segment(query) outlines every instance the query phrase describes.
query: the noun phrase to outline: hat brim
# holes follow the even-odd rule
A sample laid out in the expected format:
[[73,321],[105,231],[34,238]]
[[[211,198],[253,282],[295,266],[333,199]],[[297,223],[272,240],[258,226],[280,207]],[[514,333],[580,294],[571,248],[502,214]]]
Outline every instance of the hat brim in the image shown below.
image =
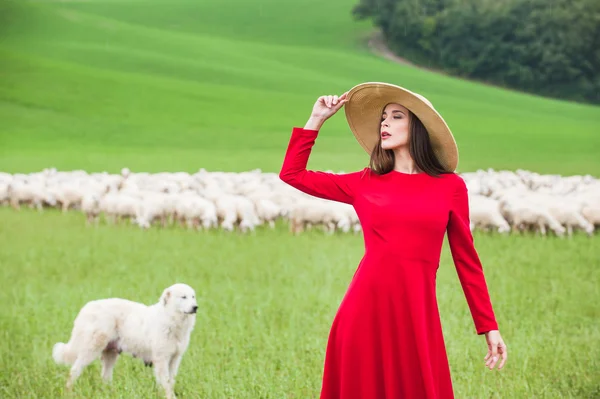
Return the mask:
[[454,172],[458,165],[458,148],[452,132],[443,118],[423,96],[396,85],[380,82],[366,82],[353,87],[347,94],[347,101],[344,105],[346,118],[350,128],[359,143],[369,155],[378,143],[380,138],[380,122],[382,113],[385,106],[390,103],[397,103],[405,107],[417,116],[427,130],[434,153],[444,168]]

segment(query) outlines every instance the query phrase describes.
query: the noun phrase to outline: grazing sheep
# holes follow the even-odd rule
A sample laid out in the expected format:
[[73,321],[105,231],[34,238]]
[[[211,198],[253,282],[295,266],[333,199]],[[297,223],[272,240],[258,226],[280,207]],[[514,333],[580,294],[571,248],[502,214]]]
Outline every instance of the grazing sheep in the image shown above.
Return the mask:
[[473,195],[469,194],[469,213],[472,226],[471,229],[479,228],[486,230],[491,228],[502,234],[510,232],[511,228],[500,212],[500,202],[491,198],[480,195]]
[[[222,229],[228,231],[253,232],[262,225],[274,228],[279,219],[287,222],[293,235],[318,226],[328,235],[337,232],[359,234],[363,229],[352,205],[327,201],[312,197],[284,183],[277,173],[263,172],[259,169],[239,173],[207,170],[201,167],[196,173],[178,172],[147,173],[122,168],[120,173],[112,174],[105,171],[90,173],[83,170],[59,171],[50,167],[34,173],[0,173],[0,204],[9,204],[17,210],[23,205],[41,210],[47,207],[59,207],[64,212],[79,208],[88,223],[99,223],[101,215],[116,224],[125,217],[144,230],[156,225],[165,227],[174,223],[193,229]],[[481,169],[461,174],[468,188],[470,208],[471,230],[496,231],[500,233],[534,231],[546,236],[548,230],[559,236],[581,230],[591,236],[600,226],[600,180],[590,175],[561,176],[556,174],[546,175],[519,169],[515,171]]]
[[547,233],[547,228],[554,232],[557,236],[562,237],[566,230],[556,219],[552,217],[547,210],[541,209],[531,202],[521,198],[522,199],[504,200],[501,201],[500,206],[502,213],[508,215],[508,219],[512,221],[513,226],[520,231],[528,230],[539,231],[544,237]]

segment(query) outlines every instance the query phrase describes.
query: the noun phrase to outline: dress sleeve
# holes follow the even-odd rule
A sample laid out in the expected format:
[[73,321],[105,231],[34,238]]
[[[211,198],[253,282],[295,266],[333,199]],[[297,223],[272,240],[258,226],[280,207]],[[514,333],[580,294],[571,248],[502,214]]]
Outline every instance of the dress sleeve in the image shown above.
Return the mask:
[[470,228],[469,205],[467,187],[462,177],[458,176],[457,185],[454,195],[447,228],[448,240],[456,270],[468,304],[475,326],[477,334],[480,335],[491,330],[497,330],[498,326],[492,306],[481,262],[474,246],[473,238]]
[[289,142],[281,170],[279,174],[280,179],[291,186],[307,194],[321,198],[351,204],[354,200],[361,172],[356,172],[341,174],[307,170],[308,159],[318,134],[318,130],[313,130],[294,127]]

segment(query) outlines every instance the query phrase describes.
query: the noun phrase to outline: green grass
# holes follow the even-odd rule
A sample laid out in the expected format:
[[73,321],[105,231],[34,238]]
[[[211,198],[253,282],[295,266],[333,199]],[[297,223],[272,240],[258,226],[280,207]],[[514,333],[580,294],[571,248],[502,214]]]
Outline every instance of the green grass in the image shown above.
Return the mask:
[[[194,171],[200,169],[239,171],[257,168],[272,172],[279,168],[292,125],[303,126],[319,94],[339,94],[362,81],[386,81],[403,85],[427,96],[447,120],[455,134],[460,150],[460,172],[480,168],[513,169],[522,168],[544,173],[579,174],[600,172],[600,108],[552,100],[488,87],[395,64],[372,55],[362,43],[372,28],[368,22],[354,23],[349,14],[354,2],[305,0],[290,2],[272,0],[138,1],[26,1],[4,0],[0,5],[0,121],[0,171],[29,172],[48,167],[115,172],[126,166],[135,171]],[[340,111],[324,127],[311,162],[313,167],[340,170],[360,169],[366,165],[368,159],[351,134]]]
[[[182,398],[318,398],[327,336],[334,313],[362,255],[361,237],[343,234],[325,237],[318,230],[291,238],[282,224],[275,231],[261,230],[253,235],[226,234],[220,231],[193,233],[178,228],[143,231],[129,225],[86,227],[83,215],[74,211],[65,214],[0,208],[0,265],[1,290],[0,339],[0,396],[8,398],[48,398],[61,396],[69,368],[55,365],[50,357],[53,343],[67,340],[77,311],[87,300],[117,296],[151,304],[157,301],[164,287],[181,280],[195,287],[200,305],[197,324],[178,376],[177,391]],[[600,251],[597,241],[579,234],[572,239],[492,236],[476,232],[475,241],[484,265],[490,293],[502,334],[509,347],[509,360],[502,371],[484,369],[483,360],[486,351],[485,338],[477,335],[447,247],[445,242],[437,283],[439,305],[456,396],[462,398],[590,398],[599,395],[600,359],[598,318]],[[73,398],[147,398],[162,394],[155,384],[152,370],[128,356],[122,356],[116,364],[112,388],[101,384],[99,361],[92,364],[78,381]]]

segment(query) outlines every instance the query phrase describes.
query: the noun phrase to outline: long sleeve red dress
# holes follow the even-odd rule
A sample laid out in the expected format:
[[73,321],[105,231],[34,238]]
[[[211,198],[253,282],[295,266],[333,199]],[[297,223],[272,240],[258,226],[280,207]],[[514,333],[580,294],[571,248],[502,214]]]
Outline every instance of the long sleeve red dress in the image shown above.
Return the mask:
[[467,189],[464,181],[456,172],[435,177],[424,174],[406,174],[394,171],[379,176],[367,168],[351,173],[337,174],[305,169],[319,131],[294,127],[279,176],[287,184],[315,197],[351,204],[356,211],[362,227],[365,251],[334,318],[327,344],[320,399],[413,399],[454,398],[453,390],[436,298],[436,277],[444,236],[447,232],[453,260],[478,334],[498,329],[480,261],[474,246],[470,228]]

